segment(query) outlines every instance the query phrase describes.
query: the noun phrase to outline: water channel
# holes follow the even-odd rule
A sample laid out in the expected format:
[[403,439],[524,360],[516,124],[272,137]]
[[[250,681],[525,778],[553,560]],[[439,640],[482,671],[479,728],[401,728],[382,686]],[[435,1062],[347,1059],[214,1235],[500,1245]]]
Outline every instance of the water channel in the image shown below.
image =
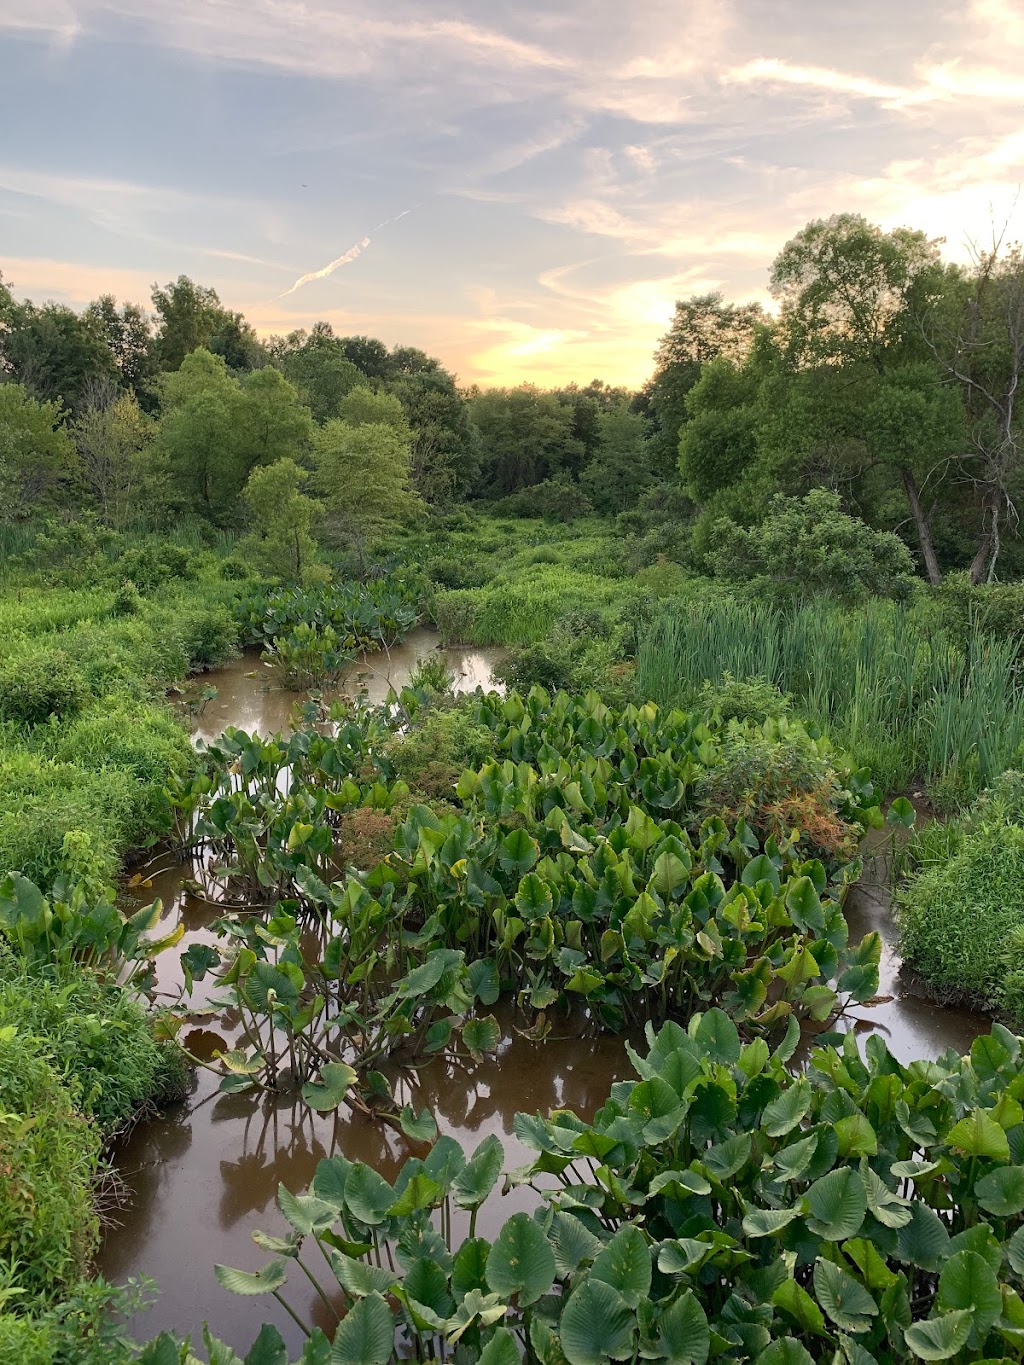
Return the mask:
[[[243,1299],[223,1291],[213,1276],[215,1262],[256,1271],[269,1257],[250,1240],[253,1228],[280,1235],[287,1229],[276,1203],[278,1184],[299,1192],[310,1183],[319,1159],[335,1152],[372,1164],[389,1180],[409,1155],[422,1151],[388,1126],[355,1112],[316,1115],[295,1098],[219,1095],[217,1076],[200,1069],[187,1102],[135,1128],[114,1154],[128,1197],[106,1235],[99,1260],[99,1271],[115,1283],[143,1273],[157,1281],[160,1297],[132,1323],[140,1340],[168,1328],[200,1338],[202,1321],[237,1348],[246,1349],[262,1321],[274,1322],[294,1352],[302,1345],[299,1329],[272,1298]],[[532,1159],[512,1133],[514,1114],[566,1107],[590,1118],[614,1082],[632,1075],[620,1037],[588,1033],[575,1021],[561,1021],[543,1043],[518,1035],[513,1011],[497,1009],[503,1040],[497,1055],[475,1063],[441,1056],[411,1072],[393,1066],[389,1075],[397,1100],[434,1113],[441,1131],[458,1139],[468,1152],[491,1132],[503,1141],[507,1168]],[[987,1017],[938,1005],[920,990],[893,953],[894,927],[883,857],[867,857],[864,877],[849,893],[845,907],[852,940],[876,928],[885,942],[878,999],[853,1011],[844,1024],[860,1033],[879,1032],[901,1061],[967,1051],[974,1037],[988,1029]],[[212,740],[229,724],[266,735],[285,728],[297,695],[275,687],[255,656],[250,655],[202,679],[219,690],[195,721],[196,738]],[[142,881],[124,892],[130,904],[162,898],[167,930],[180,921],[186,933],[178,948],[160,958],[160,990],[175,995],[180,981],[178,954],[192,942],[216,942],[210,927],[221,907],[203,897],[192,867],[178,864],[147,869]],[[418,659],[438,647],[436,634],[418,629],[388,655],[369,656],[345,680],[340,691],[378,702],[405,684]],[[491,685],[498,650],[455,648],[445,652],[460,692]],[[182,1039],[195,1055],[208,1057],[228,1043],[234,1021],[227,1014],[194,1026]],[[533,1191],[519,1190],[487,1201],[478,1224],[481,1235],[490,1236],[511,1213],[535,1206]],[[333,1325],[307,1280],[292,1276],[285,1294],[301,1316],[330,1330]],[[323,1284],[331,1283],[331,1272],[321,1264]]]

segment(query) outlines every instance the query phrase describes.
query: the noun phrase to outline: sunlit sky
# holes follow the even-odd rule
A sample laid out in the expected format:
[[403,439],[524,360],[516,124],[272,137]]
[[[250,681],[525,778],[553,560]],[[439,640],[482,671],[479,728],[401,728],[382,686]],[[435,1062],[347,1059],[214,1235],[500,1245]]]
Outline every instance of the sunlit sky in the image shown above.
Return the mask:
[[185,273],[213,287],[265,335],[329,319],[340,333],[366,333],[435,353],[467,383],[643,382],[676,298],[717,287],[735,299],[764,299],[771,258],[809,218],[855,210],[887,226],[908,224],[945,238],[952,257],[1024,212],[1015,200],[1024,175],[1024,0],[632,0],[390,0],[388,5],[312,0],[0,0],[0,269],[18,295],[82,305],[103,291],[146,303],[152,284]]

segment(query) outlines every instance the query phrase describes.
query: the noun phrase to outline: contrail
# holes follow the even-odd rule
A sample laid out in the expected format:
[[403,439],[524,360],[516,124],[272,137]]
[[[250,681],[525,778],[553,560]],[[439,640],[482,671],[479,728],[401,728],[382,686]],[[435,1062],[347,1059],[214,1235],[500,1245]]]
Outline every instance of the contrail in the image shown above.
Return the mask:
[[330,276],[337,269],[355,260],[371,242],[371,238],[367,235],[346,252],[321,269],[303,275],[286,291],[278,297],[283,298],[293,293],[307,283]]
[[[277,297],[283,298],[295,292],[305,284],[328,277],[337,269],[355,260],[371,243],[371,236],[367,235],[342,255],[320,269],[303,275],[286,291]],[[385,226],[396,222],[413,211],[411,207],[392,217],[384,220],[370,230],[375,233]]]

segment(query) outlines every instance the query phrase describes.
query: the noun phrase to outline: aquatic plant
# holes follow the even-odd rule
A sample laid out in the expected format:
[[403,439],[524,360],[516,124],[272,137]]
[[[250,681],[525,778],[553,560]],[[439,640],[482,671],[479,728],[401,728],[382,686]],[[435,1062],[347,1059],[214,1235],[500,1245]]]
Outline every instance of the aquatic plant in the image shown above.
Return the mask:
[[[638,1359],[698,1365],[712,1359],[757,1361],[759,1365],[902,1365],[910,1361],[1024,1359],[1024,1184],[1019,1163],[1024,1134],[1022,1041],[999,1026],[973,1044],[970,1055],[901,1065],[875,1036],[861,1053],[853,1034],[826,1039],[797,1074],[787,1068],[800,1034],[794,1021],[774,1052],[761,1038],[744,1044],[729,1017],[717,1008],[647,1032],[647,1055],[628,1050],[639,1079],[617,1083],[591,1123],[568,1111],[515,1117],[515,1135],[535,1155],[530,1165],[505,1174],[505,1185],[529,1185],[539,1197],[534,1214],[514,1213],[491,1240],[476,1234],[477,1212],[499,1185],[504,1150],[492,1135],[468,1155],[451,1136],[437,1137],[429,1116],[403,1115],[407,1137],[430,1148],[406,1160],[393,1182],[340,1154],[323,1159],[307,1192],[279,1191],[279,1207],[290,1229],[282,1236],[252,1233],[272,1259],[256,1272],[216,1266],[219,1284],[245,1297],[274,1296],[308,1336],[301,1360],[377,1365],[400,1359],[583,1365]],[[329,1335],[307,1323],[286,1298],[291,1269],[312,1281],[333,1326]],[[289,1358],[277,1329],[265,1325],[246,1361]],[[186,1360],[186,1349],[166,1333],[143,1352],[145,1365]],[[207,1334],[209,1360],[238,1359]],[[305,1256],[312,1245],[329,1278]]]

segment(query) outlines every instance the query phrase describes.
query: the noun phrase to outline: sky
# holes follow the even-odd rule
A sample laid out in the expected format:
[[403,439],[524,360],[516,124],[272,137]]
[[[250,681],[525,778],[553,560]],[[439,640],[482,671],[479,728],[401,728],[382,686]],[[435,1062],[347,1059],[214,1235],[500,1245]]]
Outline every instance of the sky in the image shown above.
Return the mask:
[[945,255],[961,259],[1008,223],[1013,237],[1024,209],[1024,0],[463,0],[390,0],[388,5],[308,0],[0,0],[0,271],[18,296],[83,305],[103,292],[147,304],[153,284],[188,273],[268,335],[329,319],[339,334],[364,333],[435,354],[467,384],[643,383],[677,298],[710,290],[765,303],[771,259],[809,219],[856,211],[887,227],[907,225],[946,239]]

